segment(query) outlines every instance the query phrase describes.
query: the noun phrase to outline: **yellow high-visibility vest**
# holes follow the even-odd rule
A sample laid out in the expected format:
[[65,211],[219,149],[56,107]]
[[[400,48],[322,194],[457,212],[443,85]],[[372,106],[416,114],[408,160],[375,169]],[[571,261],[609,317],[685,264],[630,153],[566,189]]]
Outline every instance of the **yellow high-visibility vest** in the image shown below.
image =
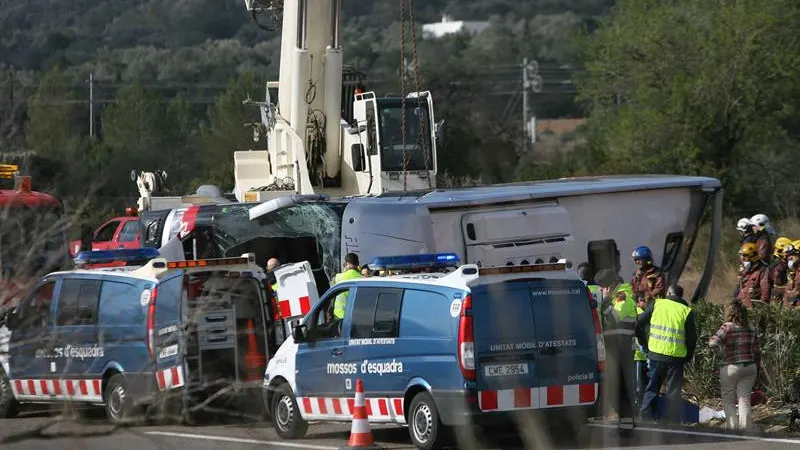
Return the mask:
[[[630,284],[624,283],[617,286],[613,292],[609,301],[612,302],[613,308],[607,312],[604,311],[604,316],[609,323],[603,324],[603,332],[604,336],[618,335],[634,337],[636,322],[636,307],[633,298],[633,292]],[[624,294],[624,301],[617,300],[618,294]],[[606,316],[610,313],[610,317]]]
[[[333,316],[339,319],[344,319],[346,304],[349,292],[347,291],[339,294],[335,297]],[[343,281],[354,279],[361,278],[361,273],[357,270],[353,269],[349,269],[344,272],[336,275],[333,283],[334,285]]]
[[691,312],[691,308],[678,302],[663,298],[655,300],[653,312],[650,322],[650,331],[647,345],[649,350],[655,353],[676,358],[685,357],[688,352],[686,343],[685,326],[686,320]]

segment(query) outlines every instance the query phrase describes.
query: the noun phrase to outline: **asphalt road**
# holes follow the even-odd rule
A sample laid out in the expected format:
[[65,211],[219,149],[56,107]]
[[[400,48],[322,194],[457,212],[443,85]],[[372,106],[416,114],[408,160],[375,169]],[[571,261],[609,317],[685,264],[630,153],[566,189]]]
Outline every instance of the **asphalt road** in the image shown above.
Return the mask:
[[[337,450],[346,444],[349,433],[348,425],[312,424],[305,439],[294,441],[282,441],[267,424],[249,421],[215,418],[193,427],[175,425],[137,426],[116,429],[106,423],[101,414],[94,414],[66,417],[50,411],[35,411],[21,414],[18,418],[0,421],[0,447],[5,450],[40,449],[63,450],[73,449],[90,450],[110,450],[191,449],[202,450],[230,449],[317,450]],[[578,449],[619,448],[623,449],[728,450],[796,448],[800,450],[800,440],[784,439],[778,437],[734,436],[718,432],[708,432],[695,429],[667,429],[643,426],[638,429],[635,438],[620,440],[613,425],[594,423],[585,427],[578,436],[555,436],[549,440],[547,430],[536,431],[534,426],[529,427],[525,437],[501,436],[483,436],[465,441],[462,435],[460,448],[469,450]],[[412,450],[406,427],[373,426],[373,436],[379,445],[390,450]]]

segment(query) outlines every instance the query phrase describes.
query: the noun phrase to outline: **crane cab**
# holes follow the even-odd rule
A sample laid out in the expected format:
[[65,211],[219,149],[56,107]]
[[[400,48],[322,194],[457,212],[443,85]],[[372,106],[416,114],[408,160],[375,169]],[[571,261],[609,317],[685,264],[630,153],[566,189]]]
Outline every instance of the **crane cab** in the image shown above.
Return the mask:
[[[426,91],[410,93],[405,97],[376,97],[375,92],[355,93],[354,98],[353,120],[357,126],[352,128],[344,139],[354,141],[344,148],[351,151],[345,154],[345,160],[350,159],[354,174],[359,186],[364,182],[365,175],[372,184],[367,186],[366,193],[380,193],[390,191],[425,189],[434,188],[438,166],[436,146],[437,142],[437,126],[434,121],[433,103],[431,93]],[[403,125],[405,125],[405,140],[403,134]]]

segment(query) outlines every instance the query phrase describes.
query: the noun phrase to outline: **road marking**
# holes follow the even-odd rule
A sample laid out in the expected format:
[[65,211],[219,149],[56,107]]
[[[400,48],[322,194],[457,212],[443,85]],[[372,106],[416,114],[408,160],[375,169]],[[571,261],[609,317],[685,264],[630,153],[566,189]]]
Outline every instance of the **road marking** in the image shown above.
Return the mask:
[[[659,428],[644,427],[636,426],[636,430],[669,434],[677,434],[697,436],[713,437],[724,438],[734,440],[746,440],[777,443],[784,443],[800,445],[800,440],[793,439],[775,438],[741,435],[728,434],[711,432],[704,432],[688,430],[663,429]],[[591,423],[587,426],[616,429],[617,425],[597,423]]]
[[161,431],[149,431],[144,434],[183,438],[220,441],[237,443],[266,445],[280,447],[289,447],[316,450],[338,450],[338,447],[334,447],[317,445],[305,444],[289,442],[273,442],[269,441],[243,438],[197,434],[191,434],[171,432]]

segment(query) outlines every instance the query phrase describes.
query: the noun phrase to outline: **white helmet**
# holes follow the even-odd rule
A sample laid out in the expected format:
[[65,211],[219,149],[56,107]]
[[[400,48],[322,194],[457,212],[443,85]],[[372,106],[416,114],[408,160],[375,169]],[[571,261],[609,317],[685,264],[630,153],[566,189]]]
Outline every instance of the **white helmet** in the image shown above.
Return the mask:
[[745,218],[741,218],[737,223],[736,229],[741,233],[743,233],[746,231],[747,227],[751,225],[750,220],[751,219]]
[[757,214],[751,217],[750,221],[752,225],[756,226],[756,228],[760,230],[768,228],[770,225],[768,216],[761,214]]

